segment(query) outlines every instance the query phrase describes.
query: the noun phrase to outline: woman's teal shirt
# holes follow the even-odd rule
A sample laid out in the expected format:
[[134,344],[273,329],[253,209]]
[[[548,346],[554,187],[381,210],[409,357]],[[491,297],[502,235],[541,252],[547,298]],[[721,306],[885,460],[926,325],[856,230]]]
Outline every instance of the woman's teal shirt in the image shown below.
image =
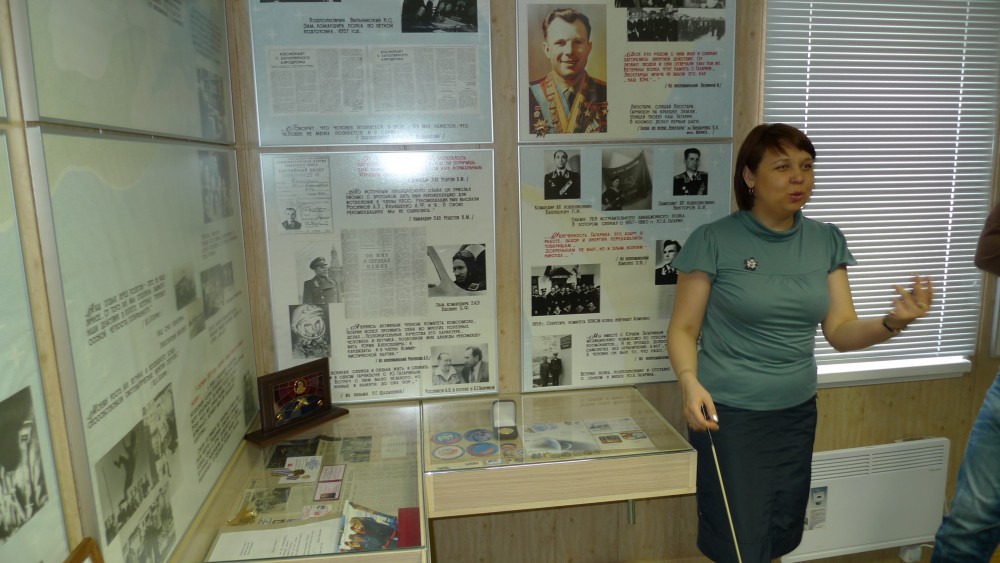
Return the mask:
[[795,406],[811,398],[816,392],[817,371],[814,352],[817,325],[825,318],[829,307],[828,274],[840,267],[857,264],[837,226],[813,221],[796,212],[793,227],[787,231],[775,232],[762,225],[748,211],[739,211],[712,223],[698,227],[687,240],[673,264],[681,272],[703,271],[712,279],[712,286],[703,323],[698,360],[698,379],[717,402],[734,407],[755,410],[774,410]]

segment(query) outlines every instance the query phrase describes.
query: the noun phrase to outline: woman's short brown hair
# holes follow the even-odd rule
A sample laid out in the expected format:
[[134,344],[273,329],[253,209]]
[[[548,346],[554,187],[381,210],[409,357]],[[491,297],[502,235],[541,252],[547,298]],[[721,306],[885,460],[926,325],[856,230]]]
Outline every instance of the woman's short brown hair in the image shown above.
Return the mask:
[[750,210],[754,203],[754,197],[752,192],[743,177],[743,171],[746,167],[755,174],[765,154],[770,151],[780,154],[786,154],[788,146],[807,152],[815,159],[816,153],[814,146],[806,134],[793,126],[781,123],[758,125],[751,130],[743,141],[737,156],[734,173],[734,192],[738,207],[742,210]]

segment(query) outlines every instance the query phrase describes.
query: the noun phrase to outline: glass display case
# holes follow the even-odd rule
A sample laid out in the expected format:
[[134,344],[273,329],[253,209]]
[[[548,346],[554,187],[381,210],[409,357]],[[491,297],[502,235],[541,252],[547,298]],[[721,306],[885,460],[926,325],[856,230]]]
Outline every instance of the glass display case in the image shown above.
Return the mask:
[[428,517],[433,518],[677,495],[695,492],[695,451],[633,386],[536,394],[514,395],[475,399],[422,401],[424,480]]
[[234,561],[319,556],[365,554],[366,561],[418,562],[426,560],[424,519],[419,481],[419,406],[414,402],[353,405],[349,414],[290,436],[269,447],[246,446],[247,452],[240,458],[242,487],[220,495],[219,504],[228,502],[228,512],[217,520],[217,533],[205,561]]

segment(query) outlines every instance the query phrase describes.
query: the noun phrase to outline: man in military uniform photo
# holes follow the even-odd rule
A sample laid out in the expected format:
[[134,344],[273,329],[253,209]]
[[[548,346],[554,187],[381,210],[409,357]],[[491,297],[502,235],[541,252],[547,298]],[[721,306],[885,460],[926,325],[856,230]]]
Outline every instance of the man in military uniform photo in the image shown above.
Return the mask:
[[589,75],[586,68],[593,45],[591,41],[591,23],[586,15],[574,9],[563,8],[551,11],[542,22],[543,42],[542,49],[551,66],[551,70],[545,76],[530,83],[528,94],[529,127],[535,135],[542,137],[550,133],[607,133],[607,83]]
[[708,185],[707,172],[702,172],[698,170],[701,154],[698,148],[689,148],[684,151],[684,157],[685,171],[674,176],[674,183],[673,196],[682,196],[707,195],[707,189]]
[[337,303],[341,302],[341,296],[338,284],[329,277],[329,267],[325,258],[321,257],[316,257],[310,264],[310,268],[315,272],[315,276],[311,279],[304,282],[302,304],[320,304]]
[[563,150],[557,150],[553,155],[553,160],[555,164],[555,169],[544,176],[544,199],[548,200],[557,199],[580,199],[580,174],[567,166],[568,160],[568,153]]

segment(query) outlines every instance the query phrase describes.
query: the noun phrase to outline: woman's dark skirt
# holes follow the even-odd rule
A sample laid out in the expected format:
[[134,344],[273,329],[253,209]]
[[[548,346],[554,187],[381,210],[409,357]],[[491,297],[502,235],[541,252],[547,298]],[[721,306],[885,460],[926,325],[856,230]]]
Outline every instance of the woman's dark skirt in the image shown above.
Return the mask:
[[[793,550],[801,540],[811,477],[811,464],[817,417],[816,397],[802,404],[788,409],[772,411],[753,411],[716,404],[721,429],[712,433],[743,563],[768,562]],[[697,451],[698,548],[708,557],[718,563],[737,562],[733,539],[719,483],[708,433],[688,430],[689,441]]]

